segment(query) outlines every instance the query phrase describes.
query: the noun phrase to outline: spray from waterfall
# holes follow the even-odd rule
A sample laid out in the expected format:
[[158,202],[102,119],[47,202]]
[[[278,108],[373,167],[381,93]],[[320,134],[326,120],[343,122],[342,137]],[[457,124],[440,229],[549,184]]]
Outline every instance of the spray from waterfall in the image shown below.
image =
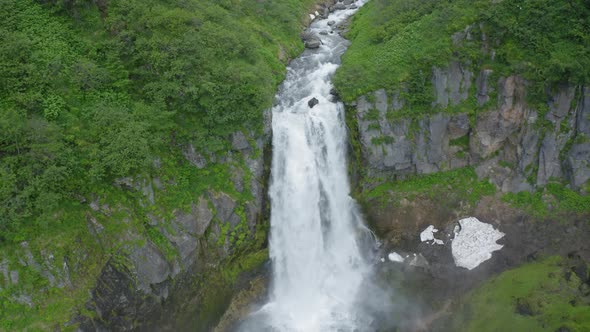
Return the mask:
[[[269,245],[273,276],[269,301],[242,330],[310,332],[319,331],[367,331],[372,322],[358,308],[371,269],[367,257],[367,239],[371,239],[370,233],[364,226],[355,202],[351,197],[346,161],[347,145],[344,106],[331,95],[332,85],[331,80],[349,43],[332,29],[347,19],[357,9],[348,9],[335,12],[326,19],[315,21],[309,29],[310,33],[322,36],[322,45],[316,50],[308,50],[289,65],[287,77],[277,96],[277,104],[273,109],[273,156],[270,193],[271,203],[271,228]],[[355,5],[360,6],[366,1],[357,1]]]

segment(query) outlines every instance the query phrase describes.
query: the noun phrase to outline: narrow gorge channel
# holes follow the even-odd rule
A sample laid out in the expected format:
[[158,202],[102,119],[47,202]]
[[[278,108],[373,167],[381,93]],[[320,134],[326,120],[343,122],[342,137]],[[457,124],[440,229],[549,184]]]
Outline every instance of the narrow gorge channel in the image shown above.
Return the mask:
[[314,21],[306,33],[321,37],[321,47],[307,51],[289,65],[287,77],[277,95],[277,103],[272,110],[273,154],[270,191],[271,209],[270,255],[272,263],[272,281],[269,300],[241,326],[240,331],[354,331],[363,330],[370,325],[366,315],[358,311],[362,286],[370,271],[368,256],[372,243],[370,232],[364,225],[355,201],[349,196],[350,190],[346,164],[347,138],[343,104],[331,94],[332,86],[331,79],[339,65],[341,57],[349,42],[339,35],[336,27],[345,21],[365,1],[358,1],[352,8],[336,11],[326,18]]

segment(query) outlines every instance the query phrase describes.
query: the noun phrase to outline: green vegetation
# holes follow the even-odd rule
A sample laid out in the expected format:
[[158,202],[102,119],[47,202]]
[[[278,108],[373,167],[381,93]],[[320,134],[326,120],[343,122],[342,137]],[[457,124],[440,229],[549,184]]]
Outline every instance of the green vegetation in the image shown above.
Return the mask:
[[502,198],[505,201],[510,203],[516,207],[520,208],[537,217],[552,217],[567,213],[581,214],[586,214],[590,213],[590,196],[581,194],[570,189],[558,183],[549,183],[544,188],[540,188],[533,192],[506,193]]
[[235,292],[235,287],[240,273],[253,270],[261,266],[268,258],[268,250],[260,250],[229,261],[224,265],[208,276],[204,282],[205,287],[201,287],[202,291],[201,295],[202,303],[200,307],[199,318],[200,326],[190,327],[200,331],[210,330],[225,310],[230,302],[232,296]]
[[[345,101],[351,101],[362,95],[382,88],[403,90],[408,103],[407,108],[417,110],[429,108],[434,98],[430,78],[433,66],[444,67],[453,59],[473,67],[494,69],[494,75],[521,74],[535,83],[538,96],[543,97],[544,88],[560,82],[580,83],[587,82],[590,77],[590,9],[584,0],[563,1],[537,0],[499,1],[473,0],[374,0],[365,5],[355,16],[348,36],[353,42],[343,59],[343,65],[336,74],[335,83]],[[453,42],[453,34],[464,32],[464,40]],[[470,38],[466,38],[465,30],[469,32]],[[492,60],[492,49],[496,55]]]
[[[163,234],[176,211],[187,210],[204,192],[224,192],[233,198],[243,219],[244,204],[253,198],[249,187],[251,175],[241,155],[235,154],[223,164],[217,163],[231,148],[229,136],[233,131],[260,134],[263,109],[271,105],[276,87],[284,75],[286,62],[302,50],[299,34],[307,12],[315,0],[280,0],[274,1],[240,0],[208,1],[191,0],[174,3],[159,0],[103,1],[78,0],[72,1],[0,0],[0,201],[0,262],[19,275],[16,285],[0,275],[0,330],[53,330],[56,323],[69,321],[76,310],[86,313],[84,304],[104,263],[129,242],[128,234],[139,235],[157,245],[169,260],[177,255],[176,249]],[[233,231],[225,230],[238,255],[261,249],[264,225],[253,235],[243,222]],[[207,168],[199,169],[189,164],[181,152],[189,143],[208,160]],[[49,285],[44,268],[56,267],[52,274],[63,280],[63,263],[68,263],[71,285]],[[22,241],[27,242],[35,261],[43,265],[38,269],[18,263],[26,259]],[[243,173],[244,191],[239,193],[232,183],[230,174]],[[113,184],[122,177],[130,179],[133,188]],[[153,201],[143,192],[149,188],[153,191]],[[152,217],[159,221],[156,227],[148,222]]]
[[0,189],[0,242],[12,241],[24,227],[32,227],[59,209],[63,202],[75,196],[85,196],[114,178],[142,172],[150,172],[151,160],[156,156],[181,156],[178,146],[191,141],[201,153],[221,153],[229,147],[228,134],[244,128],[258,131],[262,123],[262,110],[271,104],[275,88],[284,76],[284,67],[279,58],[293,56],[302,49],[298,35],[302,14],[313,1],[288,0],[268,2],[250,1],[188,1],[178,6],[159,1],[111,1],[98,9],[89,0],[42,5],[33,1],[8,0],[0,3],[0,37],[4,42],[0,52],[0,111],[0,174],[3,180]]
[[470,293],[463,302],[460,311],[455,317],[455,327],[451,330],[458,331],[556,331],[563,327],[568,331],[586,331],[590,329],[590,299],[588,295],[589,286],[582,281],[576,274],[572,272],[569,260],[557,256],[547,258],[541,261],[527,264],[515,269],[507,271],[492,279]]
[[435,201],[439,200],[442,198],[455,200],[455,202],[464,201],[473,205],[480,200],[482,196],[493,195],[496,191],[495,186],[486,180],[479,181],[473,168],[468,167],[445,172],[441,172],[425,175],[417,175],[401,180],[397,180],[381,181],[379,185],[365,192],[361,193],[360,198],[363,201],[377,200],[384,204],[388,201],[397,202],[401,197],[411,200],[418,196],[425,196]]

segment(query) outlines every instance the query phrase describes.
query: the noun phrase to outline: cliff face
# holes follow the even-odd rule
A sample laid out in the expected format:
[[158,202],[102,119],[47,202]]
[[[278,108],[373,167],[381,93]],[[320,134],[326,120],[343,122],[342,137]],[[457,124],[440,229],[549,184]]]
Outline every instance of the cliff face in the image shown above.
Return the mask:
[[[411,174],[426,174],[469,166],[475,167],[480,178],[489,178],[503,192],[529,191],[546,184],[552,179],[565,180],[574,188],[583,190],[590,176],[590,139],[589,123],[590,107],[590,89],[582,86],[563,85],[547,96],[547,110],[538,110],[527,103],[527,81],[518,76],[503,77],[491,82],[492,70],[482,70],[476,75],[456,62],[452,62],[447,68],[432,68],[432,87],[437,100],[433,104],[434,114],[418,118],[399,116],[395,113],[405,107],[399,91],[389,92],[379,90],[368,96],[360,97],[354,105],[363,158],[366,162],[368,176],[401,176]],[[479,108],[476,112],[444,111],[449,107],[460,105],[470,98],[476,99]]]
[[[233,167],[232,183],[235,190],[228,192],[207,190],[204,194],[191,200],[188,209],[174,209],[168,219],[147,213],[150,226],[161,234],[163,238],[154,240],[130,231],[125,235],[126,243],[106,264],[100,274],[86,308],[94,314],[77,318],[82,330],[132,330],[146,326],[174,329],[185,326],[205,331],[215,323],[234,293],[239,272],[254,269],[267,258],[264,248],[266,230],[268,226],[264,209],[266,202],[266,187],[268,176],[264,159],[268,152],[265,148],[269,141],[269,127],[265,126],[266,134],[254,141],[256,145],[251,147],[243,132],[233,134],[232,152],[221,163],[234,164],[236,160],[243,160],[245,168]],[[166,192],[165,186],[158,177],[143,182],[124,178],[129,190],[137,191],[149,211],[155,195]],[[205,159],[188,146],[185,155],[195,168],[206,166],[194,163],[195,159]],[[93,225],[96,241],[105,241],[97,226]],[[156,183],[155,188],[145,183]],[[105,213],[100,208],[95,213]]]
[[[268,158],[269,126],[265,126],[265,133],[257,138],[250,138],[240,132],[233,135],[232,151],[216,163],[227,165],[233,170],[230,184],[225,192],[207,188],[197,197],[187,192],[187,204],[163,211],[161,203],[177,184],[174,180],[156,176],[119,178],[112,184],[136,200],[129,203],[118,198],[114,203],[98,193],[92,197],[79,199],[90,208],[82,221],[89,235],[61,251],[33,246],[27,240],[2,259],[0,266],[0,287],[14,291],[11,301],[34,308],[40,296],[44,296],[53,289],[71,294],[72,298],[68,309],[76,309],[70,322],[55,321],[54,329],[78,327],[83,331],[108,330],[125,331],[145,327],[164,329],[176,329],[183,326],[205,331],[218,319],[236,289],[240,273],[254,269],[267,259],[265,245],[267,228],[266,193]],[[29,279],[31,274],[37,275],[43,287],[31,288]],[[90,297],[82,290],[86,287],[91,288]],[[135,212],[128,207],[136,203]],[[187,165],[192,157],[187,153]],[[189,167],[206,167],[193,164]],[[136,221],[138,210],[140,222]]]

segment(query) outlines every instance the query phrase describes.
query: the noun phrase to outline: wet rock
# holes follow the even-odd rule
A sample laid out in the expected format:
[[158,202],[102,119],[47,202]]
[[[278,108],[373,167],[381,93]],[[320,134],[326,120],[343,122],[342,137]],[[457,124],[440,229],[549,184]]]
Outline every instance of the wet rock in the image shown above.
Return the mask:
[[314,97],[308,101],[308,104],[309,108],[312,108],[318,104],[319,104],[319,102],[317,98]]
[[322,43],[320,38],[316,35],[308,31],[302,35],[302,39],[304,43],[304,46],[309,49],[316,49],[320,47]]
[[332,96],[339,97],[338,91],[336,89],[332,88],[330,91],[330,93]]
[[327,23],[328,26],[332,26],[335,25],[336,22],[332,20],[328,22]]
[[328,35],[328,32],[324,30],[322,31],[320,31],[319,34],[322,35]]

